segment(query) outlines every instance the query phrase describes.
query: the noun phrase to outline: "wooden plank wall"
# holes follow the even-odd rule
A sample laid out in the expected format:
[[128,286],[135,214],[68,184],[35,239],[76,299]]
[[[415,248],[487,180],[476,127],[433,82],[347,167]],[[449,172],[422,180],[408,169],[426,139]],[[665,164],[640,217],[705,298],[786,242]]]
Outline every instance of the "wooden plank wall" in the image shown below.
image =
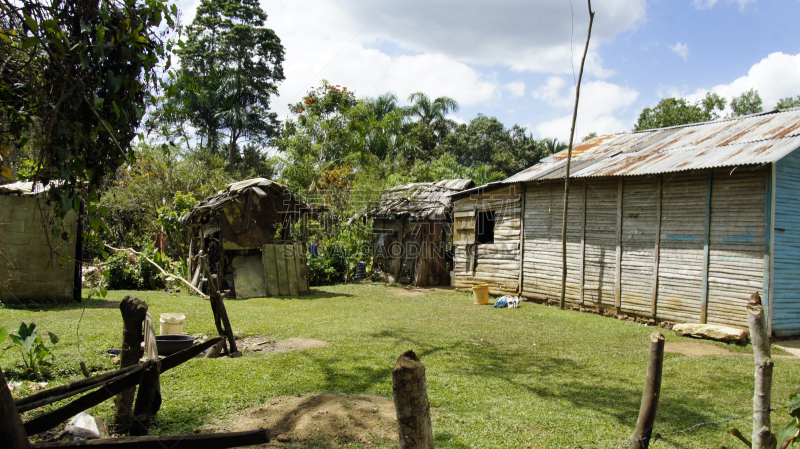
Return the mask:
[[585,252],[584,303],[596,306],[615,306],[616,261],[618,198],[619,180],[614,178],[586,179],[587,188],[586,232],[585,236],[586,248]]
[[[526,191],[525,229],[524,248],[525,253],[523,267],[523,294],[542,299],[560,298],[562,270],[562,227],[564,192],[564,184],[559,182],[547,182],[537,185],[530,185]],[[568,273],[566,291],[566,297],[569,301],[576,302],[580,300],[581,288],[581,271],[583,266],[581,256],[581,240],[583,233],[584,190],[587,185],[582,181],[571,183],[567,231],[567,263]]]
[[[521,189],[519,185],[512,185],[458,200],[454,204],[454,261],[455,287],[469,287],[479,284],[488,284],[492,292],[513,294],[518,291],[519,278]],[[494,243],[477,245],[478,261],[474,271],[468,271],[467,247],[475,242],[475,221],[477,212],[494,211],[495,226],[494,231]]]
[[658,278],[657,319],[680,322],[700,322],[700,307],[703,288],[703,256],[707,191],[707,170],[688,173],[664,174],[662,180],[662,207],[659,268]]
[[711,204],[710,250],[708,274],[708,294],[707,323],[735,326],[747,328],[746,306],[750,296],[757,291],[762,294],[764,267],[766,187],[770,174],[768,169],[754,170],[750,167],[738,167],[733,171],[729,168],[718,169],[713,172]]
[[[650,318],[655,309],[657,319],[678,322],[700,322],[703,315],[708,323],[747,327],[745,304],[754,291],[761,292],[764,279],[765,217],[768,170],[740,167],[711,171],[706,170],[650,176],[577,180],[572,184],[568,228],[568,267],[567,300],[597,307],[619,307],[620,312]],[[528,297],[554,300],[560,297],[561,265],[561,222],[563,203],[563,183],[559,182],[528,183],[526,187],[523,292]],[[776,282],[789,283],[800,269],[793,252],[800,248],[800,228],[795,234],[787,234],[787,250],[780,260],[789,271],[775,275]],[[800,321],[800,287],[798,282],[787,305],[775,304],[776,321],[797,328]],[[784,201],[794,200],[789,191],[800,187],[800,156],[786,172]],[[800,218],[800,207],[778,209],[787,229]],[[583,212],[585,187],[585,219]]]
[[797,193],[800,189],[800,156],[796,151],[775,164],[774,243],[774,258],[772,272],[772,330],[776,336],[800,334],[800,258],[798,254],[800,250],[800,200]]
[[625,178],[623,186],[622,222],[621,293],[621,312],[650,317],[654,284],[655,280],[653,276],[657,225],[657,209],[659,176]]

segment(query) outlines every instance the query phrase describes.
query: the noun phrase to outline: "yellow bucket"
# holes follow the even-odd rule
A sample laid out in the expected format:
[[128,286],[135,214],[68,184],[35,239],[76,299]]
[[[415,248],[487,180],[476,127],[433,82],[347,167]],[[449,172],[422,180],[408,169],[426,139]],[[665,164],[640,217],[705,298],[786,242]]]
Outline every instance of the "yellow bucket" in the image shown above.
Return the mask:
[[489,285],[474,285],[473,288],[474,304],[479,305],[484,305],[488,304],[489,295],[488,291]]

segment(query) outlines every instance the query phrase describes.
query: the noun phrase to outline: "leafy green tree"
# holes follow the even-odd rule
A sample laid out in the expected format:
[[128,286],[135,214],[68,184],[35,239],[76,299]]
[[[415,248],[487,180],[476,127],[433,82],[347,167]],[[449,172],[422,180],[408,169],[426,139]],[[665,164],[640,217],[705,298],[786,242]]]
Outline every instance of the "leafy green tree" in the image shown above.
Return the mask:
[[414,159],[424,159],[429,160],[434,154],[435,149],[456,126],[455,122],[445,117],[449,112],[458,112],[459,106],[456,100],[446,96],[438,97],[432,100],[422,92],[416,92],[409,95],[408,100],[412,104],[409,108],[409,118],[414,121],[410,126],[409,133],[419,142],[419,152],[410,156]]
[[97,200],[97,189],[107,175],[111,174],[132,155],[130,143],[136,134],[151,92],[158,80],[157,65],[173,48],[168,33],[176,24],[177,8],[161,0],[142,2],[104,0],[87,2],[18,0],[0,0],[0,90],[0,147],[0,153],[9,154],[8,147],[34,149],[29,155],[37,160],[36,178],[44,183],[55,179],[61,182],[58,188],[50,189],[49,194],[58,214],[64,215],[71,209],[79,210],[82,203]]
[[787,109],[791,108],[800,107],[800,94],[795,99],[790,96],[779,100],[774,109]]
[[581,141],[582,143],[593,139],[599,136],[597,132],[592,132],[582,138]]
[[763,111],[762,100],[758,92],[754,89],[750,89],[749,91],[743,93],[739,96],[732,99],[731,104],[732,111],[731,116],[734,117],[759,113]]
[[508,176],[536,164],[542,158],[550,154],[551,149],[546,145],[551,144],[558,148],[557,141],[537,140],[528,134],[525,129],[516,125],[509,130],[495,117],[487,117],[480,114],[467,125],[458,125],[452,133],[448,134],[437,150],[439,154],[452,154],[460,165],[476,168],[485,165],[489,167],[490,171],[503,173]]
[[704,99],[693,104],[683,99],[677,99],[673,97],[663,99],[653,108],[646,108],[642,111],[634,128],[635,131],[667,127],[714,120],[720,117],[720,112],[725,109],[726,100],[715,93],[708,93]]
[[244,139],[260,144],[278,131],[277,113],[269,112],[271,95],[277,95],[277,83],[284,79],[283,69],[284,49],[274,31],[264,26],[267,16],[255,0],[202,0],[192,24],[188,26],[186,44],[178,52],[182,67],[175,90],[181,91],[173,116],[183,116],[196,128],[208,146],[215,150],[224,144],[228,157],[229,171],[233,173],[239,154],[239,140]]

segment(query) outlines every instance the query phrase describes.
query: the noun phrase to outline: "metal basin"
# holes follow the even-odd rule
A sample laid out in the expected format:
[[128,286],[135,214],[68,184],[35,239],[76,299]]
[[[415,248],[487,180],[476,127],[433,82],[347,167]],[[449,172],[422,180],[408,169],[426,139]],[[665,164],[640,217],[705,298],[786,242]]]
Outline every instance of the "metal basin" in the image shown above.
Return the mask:
[[191,347],[194,343],[195,337],[188,335],[158,335],[156,338],[156,342],[159,355],[169,355]]

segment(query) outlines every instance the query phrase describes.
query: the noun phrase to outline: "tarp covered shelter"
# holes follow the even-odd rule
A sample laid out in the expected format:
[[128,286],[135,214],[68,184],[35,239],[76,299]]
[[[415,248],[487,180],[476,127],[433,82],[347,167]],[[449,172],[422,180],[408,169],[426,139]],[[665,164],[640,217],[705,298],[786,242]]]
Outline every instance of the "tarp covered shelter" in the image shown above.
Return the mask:
[[305,250],[308,207],[285,187],[274,181],[262,178],[255,178],[230,184],[227,189],[200,202],[180,220],[190,231],[189,266],[193,284],[202,284],[203,272],[198,256],[207,258],[212,276],[219,276],[223,287],[227,285],[240,298],[267,296],[309,294],[308,275]]
[[[571,184],[567,225],[567,260],[566,301],[577,307],[612,309],[619,313],[662,321],[718,324],[747,328],[746,303],[755,291],[763,297],[773,335],[800,335],[800,187],[800,108],[702,123],[599,137],[574,147],[571,168]],[[505,180],[455,194],[456,260],[456,285],[465,286],[489,282],[494,293],[516,293],[538,300],[559,300],[561,287],[561,237],[566,159],[564,150]],[[476,223],[483,211],[504,216],[517,242],[498,242],[500,221],[494,223],[495,235],[481,244]]]
[[452,258],[448,254],[452,230],[452,202],[450,196],[455,193],[474,186],[474,182],[469,179],[453,179],[435,182],[406,184],[386,190],[378,203],[366,212],[373,220],[373,271],[389,282],[412,283],[416,286],[437,285],[449,285],[449,273],[446,263]]

